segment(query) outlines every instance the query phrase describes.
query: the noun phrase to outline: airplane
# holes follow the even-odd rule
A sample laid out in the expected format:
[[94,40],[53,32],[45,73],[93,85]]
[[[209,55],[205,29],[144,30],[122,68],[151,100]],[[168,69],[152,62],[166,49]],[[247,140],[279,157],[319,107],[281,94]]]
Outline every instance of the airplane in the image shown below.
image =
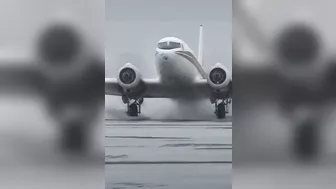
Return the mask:
[[105,78],[105,95],[121,96],[124,104],[127,104],[127,115],[135,117],[141,113],[141,106],[145,98],[161,98],[184,99],[202,99],[209,98],[211,103],[215,105],[215,114],[218,119],[224,119],[228,111],[228,104],[232,102],[232,79],[231,74],[227,68],[220,63],[217,63],[211,68],[209,73],[206,73],[203,68],[203,27],[201,24],[200,29],[199,38],[198,59],[195,55],[191,48],[181,39],[174,37],[165,37],[158,41],[155,54],[155,64],[159,77],[152,79],[143,78],[137,67],[130,63],[127,63],[118,70],[117,74],[117,78]]
[[[272,38],[264,33],[260,26],[260,23],[250,14],[243,1],[239,0],[234,2],[234,13],[233,18],[235,26],[235,31],[241,32],[241,35],[235,35],[234,40],[234,46],[239,46],[239,41],[245,37],[253,46],[256,56],[245,58],[242,55],[242,47],[234,49],[233,56],[233,73],[236,79],[235,97],[237,100],[235,116],[242,115],[249,110],[252,112],[265,104],[270,104],[274,105],[284,117],[288,118],[293,127],[293,153],[301,160],[312,160],[318,157],[321,143],[321,133],[323,116],[329,112],[328,108],[336,99],[335,81],[336,77],[336,61],[334,57],[331,57],[323,53],[324,48],[321,42],[320,34],[315,27],[304,20],[296,20],[284,26],[283,29]],[[238,140],[239,134],[233,139]],[[238,156],[236,157],[249,158],[246,156]],[[239,123],[236,128],[239,129]]]
[[104,99],[103,94],[103,90],[104,60],[101,55],[90,47],[92,44],[87,36],[84,35],[84,31],[74,22],[66,18],[57,18],[48,22],[39,32],[34,40],[34,44],[30,51],[19,51],[16,49],[3,52],[0,61],[0,94],[11,95],[18,95],[25,98],[38,97],[46,107],[50,116],[58,126],[61,134],[60,143],[60,148],[66,152],[74,152],[84,153],[89,146],[90,130],[94,121],[102,108]]

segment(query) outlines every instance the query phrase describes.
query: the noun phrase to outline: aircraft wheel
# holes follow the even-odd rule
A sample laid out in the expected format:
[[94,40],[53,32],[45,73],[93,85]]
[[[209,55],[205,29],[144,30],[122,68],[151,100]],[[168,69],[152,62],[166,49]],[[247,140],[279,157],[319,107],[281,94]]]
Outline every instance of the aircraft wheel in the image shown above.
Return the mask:
[[129,101],[127,97],[123,95],[122,98],[122,102],[125,104]]
[[224,119],[226,116],[225,105],[221,103],[221,104],[218,105],[217,108],[216,112],[218,120],[219,119]]
[[79,122],[73,122],[71,123],[70,123],[63,128],[62,139],[61,144],[62,142],[62,149],[65,151],[82,152],[86,151],[87,147],[88,147],[88,143],[87,128]]
[[138,108],[137,104],[133,103],[135,104],[131,104],[128,109],[129,109],[129,115],[134,117],[138,116]]
[[144,98],[140,98],[139,101],[140,106],[142,103],[143,105],[144,99]]
[[313,158],[317,156],[318,155],[319,145],[319,127],[315,124],[312,122],[306,122],[304,123],[298,127],[295,133],[294,146],[294,150],[297,156],[302,160],[308,160]]

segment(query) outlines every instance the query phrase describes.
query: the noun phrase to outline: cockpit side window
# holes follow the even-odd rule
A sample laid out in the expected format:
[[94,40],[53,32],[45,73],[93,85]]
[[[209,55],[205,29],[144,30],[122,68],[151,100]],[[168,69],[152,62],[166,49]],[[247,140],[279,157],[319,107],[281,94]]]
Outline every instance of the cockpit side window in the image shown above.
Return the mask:
[[176,42],[162,42],[158,44],[158,48],[160,49],[169,50],[179,48],[181,48],[181,44]]

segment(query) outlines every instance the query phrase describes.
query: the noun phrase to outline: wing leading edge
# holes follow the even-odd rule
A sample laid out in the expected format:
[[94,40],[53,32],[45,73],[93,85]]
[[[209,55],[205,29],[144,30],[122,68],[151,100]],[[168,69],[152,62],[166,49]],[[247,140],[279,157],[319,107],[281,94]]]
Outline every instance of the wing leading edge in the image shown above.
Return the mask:
[[[160,79],[143,79],[142,81],[144,88],[143,93],[140,95],[145,98],[207,98],[211,97],[212,90],[208,84],[207,79],[199,79],[195,80],[194,84],[182,87],[178,86],[179,87],[168,85],[161,83]],[[118,83],[117,78],[105,78],[105,95],[121,96],[124,94],[124,90]],[[229,91],[230,89],[228,85],[225,91]]]

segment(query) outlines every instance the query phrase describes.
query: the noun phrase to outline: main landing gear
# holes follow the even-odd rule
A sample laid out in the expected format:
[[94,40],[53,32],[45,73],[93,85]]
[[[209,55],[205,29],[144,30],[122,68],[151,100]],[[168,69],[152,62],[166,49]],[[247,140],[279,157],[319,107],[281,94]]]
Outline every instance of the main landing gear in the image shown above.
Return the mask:
[[294,152],[300,160],[310,160],[315,158],[318,156],[320,148],[321,148],[320,143],[321,143],[320,138],[320,129],[316,121],[314,120],[304,120],[303,122],[299,124],[294,134],[295,134],[294,143]]
[[78,152],[76,153],[86,152],[86,151],[88,147],[89,139],[88,141],[89,135],[89,130],[86,126],[79,121],[81,120],[75,120],[68,123],[62,129],[62,139],[61,143],[62,149],[63,151],[72,152]]
[[218,119],[223,119],[225,118],[227,113],[229,113],[228,110],[228,105],[231,101],[228,99],[217,99],[215,103],[215,112],[214,112]]
[[140,113],[141,115],[141,106],[144,100],[143,98],[130,99],[124,96],[123,95],[122,99],[125,104],[127,104],[127,114],[132,117],[137,117]]

